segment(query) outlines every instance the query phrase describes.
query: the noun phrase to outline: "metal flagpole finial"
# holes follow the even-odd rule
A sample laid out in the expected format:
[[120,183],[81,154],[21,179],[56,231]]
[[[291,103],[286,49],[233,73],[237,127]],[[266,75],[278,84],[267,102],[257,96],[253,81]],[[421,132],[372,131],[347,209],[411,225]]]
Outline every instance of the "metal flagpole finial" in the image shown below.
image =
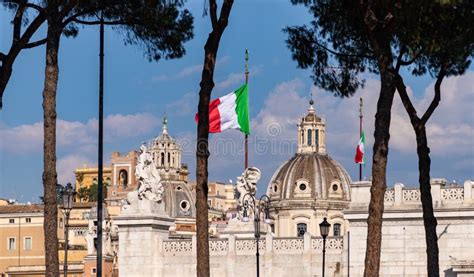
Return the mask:
[[248,74],[248,67],[249,53],[247,48],[245,51],[245,73]]

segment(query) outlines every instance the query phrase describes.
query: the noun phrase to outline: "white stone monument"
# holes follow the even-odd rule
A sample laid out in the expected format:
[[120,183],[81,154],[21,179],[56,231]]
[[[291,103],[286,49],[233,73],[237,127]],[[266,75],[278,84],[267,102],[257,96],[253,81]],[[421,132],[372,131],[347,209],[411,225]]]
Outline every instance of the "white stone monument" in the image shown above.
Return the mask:
[[159,251],[163,244],[163,240],[168,238],[169,231],[170,227],[174,225],[174,219],[170,218],[166,212],[164,204],[162,200],[163,186],[156,166],[146,146],[142,144],[136,171],[136,175],[139,181],[139,185],[138,190],[131,192],[127,195],[127,199],[128,205],[124,205],[122,209],[122,213],[114,220],[119,229],[119,272],[120,276],[158,276],[159,268]]
[[[255,230],[254,213],[253,213],[255,202],[250,201],[250,197],[243,197],[247,194],[249,194],[257,201],[256,197],[257,187],[257,183],[260,179],[261,175],[261,171],[255,167],[249,167],[239,176],[237,178],[235,190],[238,198],[238,206],[239,212],[238,217],[230,220],[227,226],[220,234],[220,238],[227,238],[231,235],[234,235],[239,238],[253,238]],[[248,221],[243,221],[243,214],[244,200],[248,208],[247,211]],[[260,220],[261,227],[260,225],[261,234],[266,235],[267,226]]]

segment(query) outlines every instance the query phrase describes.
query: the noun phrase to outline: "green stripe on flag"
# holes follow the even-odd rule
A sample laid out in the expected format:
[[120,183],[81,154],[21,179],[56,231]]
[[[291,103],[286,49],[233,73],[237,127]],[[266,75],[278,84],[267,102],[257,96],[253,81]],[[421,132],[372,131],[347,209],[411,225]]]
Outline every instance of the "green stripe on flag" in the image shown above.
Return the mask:
[[248,86],[249,85],[245,84],[235,91],[236,97],[236,109],[237,117],[240,128],[240,130],[244,133],[248,135],[250,134],[249,109],[248,98]]

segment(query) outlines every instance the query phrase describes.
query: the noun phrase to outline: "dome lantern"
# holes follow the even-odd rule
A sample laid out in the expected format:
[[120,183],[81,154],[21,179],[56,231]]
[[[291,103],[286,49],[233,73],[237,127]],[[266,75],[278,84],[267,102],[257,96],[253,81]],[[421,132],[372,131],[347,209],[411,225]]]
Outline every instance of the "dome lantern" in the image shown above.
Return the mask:
[[317,153],[324,154],[326,153],[325,140],[325,124],[324,120],[317,116],[314,106],[313,107],[314,102],[311,96],[310,105],[306,115],[303,117],[298,125],[298,144],[297,153]]

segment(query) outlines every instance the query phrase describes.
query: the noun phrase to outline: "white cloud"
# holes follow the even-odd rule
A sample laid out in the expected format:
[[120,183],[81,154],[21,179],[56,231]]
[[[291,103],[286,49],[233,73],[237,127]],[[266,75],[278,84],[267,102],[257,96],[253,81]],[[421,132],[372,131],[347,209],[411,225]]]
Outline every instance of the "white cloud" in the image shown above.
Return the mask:
[[[182,68],[180,71],[175,74],[171,75],[167,74],[163,74],[152,77],[152,82],[156,82],[173,80],[177,80],[185,78],[195,74],[201,72],[203,68],[203,64],[195,64],[197,65],[193,65]],[[229,59],[228,55],[223,57],[217,60],[217,65],[223,64],[227,62]]]
[[0,125],[0,152],[16,153],[20,154],[29,153],[37,151],[42,148],[43,134],[43,126],[42,122],[37,122],[39,123],[21,125],[13,127],[9,127],[4,125]]
[[[240,72],[236,73],[232,73],[228,74],[226,78],[223,80],[217,82],[215,86],[218,89],[226,89],[234,85],[242,84],[245,80],[245,76],[244,72]],[[263,71],[262,66],[254,66],[249,69],[250,75],[251,76],[256,76],[260,74]]]
[[196,92],[189,92],[185,94],[179,99],[166,105],[166,112],[170,114],[170,115],[179,116],[187,116],[192,115],[197,111],[198,99],[198,93]]
[[72,155],[67,155],[57,160],[58,183],[64,185],[70,182],[74,185],[75,176],[74,175],[74,171],[79,167],[84,164],[93,164],[92,159],[83,155],[79,154],[70,154]]
[[[104,134],[105,140],[111,142],[119,141],[126,138],[136,137],[148,133],[156,128],[161,121],[154,116],[146,113],[128,114],[130,115],[115,114],[107,116],[104,120]],[[30,153],[42,150],[43,134],[43,122],[37,122],[32,124],[28,124],[11,127],[0,125],[0,150],[9,153]],[[57,119],[57,143],[58,147],[73,148],[81,148],[85,149],[97,143],[97,137],[98,123],[97,119],[91,119],[84,123],[77,121],[68,121]]]
[[[58,157],[57,168],[59,183],[65,183],[73,181],[73,173],[74,169],[83,164],[95,160],[95,156],[97,152],[98,123],[97,119],[91,119],[84,123],[77,121],[67,121],[59,119],[57,122],[57,145],[58,153],[65,153]],[[43,141],[43,122],[38,122],[33,124],[10,127],[4,125],[0,125],[0,155],[6,154],[25,155],[37,154],[41,152]],[[125,115],[121,114],[115,114],[107,116],[104,120],[104,140],[109,143],[121,142],[127,139],[144,135],[154,131],[161,121],[151,114],[143,113]]]

